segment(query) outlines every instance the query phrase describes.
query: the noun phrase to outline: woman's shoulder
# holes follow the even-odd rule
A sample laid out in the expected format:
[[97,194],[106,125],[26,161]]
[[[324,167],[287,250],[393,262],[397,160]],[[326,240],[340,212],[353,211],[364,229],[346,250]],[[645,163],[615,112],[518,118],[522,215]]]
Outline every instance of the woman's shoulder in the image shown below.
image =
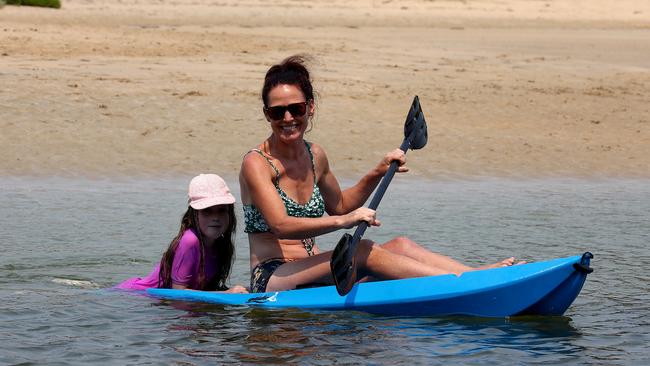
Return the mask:
[[242,165],[249,164],[257,162],[262,162],[269,158],[267,156],[265,153],[261,148],[261,146],[256,146],[256,147],[249,149],[244,155],[242,161]]
[[307,143],[310,148],[316,168],[320,176],[324,171],[328,170],[328,159],[325,151],[322,146],[316,143],[308,142]]
[[314,142],[306,141],[306,142],[310,149],[315,159],[316,158],[326,158],[326,153],[322,146],[319,144]]
[[251,150],[243,157],[240,174],[240,177],[252,171],[257,172],[261,171],[266,172],[269,167],[269,161],[267,157],[259,150]]

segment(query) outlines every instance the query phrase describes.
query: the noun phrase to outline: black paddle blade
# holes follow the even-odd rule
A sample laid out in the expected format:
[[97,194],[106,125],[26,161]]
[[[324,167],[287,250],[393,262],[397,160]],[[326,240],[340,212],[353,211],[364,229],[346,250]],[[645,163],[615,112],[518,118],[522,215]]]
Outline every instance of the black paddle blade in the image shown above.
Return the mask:
[[413,134],[409,148],[414,150],[423,148],[426,144],[428,139],[427,127],[423,112],[420,105],[418,96],[415,96],[405,121],[404,132],[406,138]]
[[334,250],[330,262],[330,266],[335,285],[339,295],[343,296],[349,293],[356,281],[356,261],[355,259],[356,245],[353,241],[352,235],[345,233],[340,240]]

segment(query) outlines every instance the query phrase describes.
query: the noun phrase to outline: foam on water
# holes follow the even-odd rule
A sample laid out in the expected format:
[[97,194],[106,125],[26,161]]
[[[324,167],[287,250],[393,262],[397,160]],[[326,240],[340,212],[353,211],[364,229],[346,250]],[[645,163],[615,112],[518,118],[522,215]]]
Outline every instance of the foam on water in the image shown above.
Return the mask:
[[77,280],[68,279],[62,278],[55,278],[51,280],[53,283],[65,285],[67,286],[80,288],[85,289],[96,289],[100,288],[100,285],[91,281]]

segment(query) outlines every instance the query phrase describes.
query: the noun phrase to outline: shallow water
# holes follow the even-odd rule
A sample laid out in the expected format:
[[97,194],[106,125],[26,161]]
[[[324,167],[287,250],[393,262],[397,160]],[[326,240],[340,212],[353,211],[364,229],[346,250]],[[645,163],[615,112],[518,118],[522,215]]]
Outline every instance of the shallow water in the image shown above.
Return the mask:
[[[384,317],[354,312],[310,312],[168,302],[104,289],[129,277],[147,275],[176,232],[185,206],[186,179],[85,180],[81,179],[0,177],[0,239],[4,248],[0,261],[0,364],[32,363],[65,364],[205,364],[227,362],[250,364],[296,363],[305,364],[355,363],[364,364],[511,364],[560,363],[591,364],[647,364],[650,327],[649,256],[646,247],[650,242],[650,180],[539,180],[525,181],[497,180],[434,182],[401,177],[393,182],[378,211],[383,227],[370,229],[364,236],[382,241],[396,235],[407,235],[432,249],[473,264],[514,256],[527,260],[541,260],[592,252],[595,272],[588,277],[582,292],[563,317],[537,317],[498,319],[459,317],[417,318]],[[240,220],[236,260],[231,283],[248,283],[248,249]],[[334,233],[319,241],[321,248],[331,249],[342,233]]]

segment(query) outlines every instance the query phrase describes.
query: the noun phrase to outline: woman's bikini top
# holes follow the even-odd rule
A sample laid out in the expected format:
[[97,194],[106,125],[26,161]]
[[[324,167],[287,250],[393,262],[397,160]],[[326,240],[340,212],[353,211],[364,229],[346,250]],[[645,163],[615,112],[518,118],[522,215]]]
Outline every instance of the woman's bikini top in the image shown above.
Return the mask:
[[[288,215],[294,217],[309,217],[313,218],[322,217],[325,212],[325,208],[324,201],[316,182],[316,175],[313,155],[309,144],[305,142],[306,147],[311,159],[312,170],[314,178],[313,192],[308,202],[304,204],[300,204],[295,201],[286,194],[279,185],[280,174],[279,171],[269,158],[260,149],[251,149],[266,159],[277,175],[274,180],[274,185],[284,204]],[[261,233],[271,231],[261,213],[256,206],[250,204],[248,205],[243,205],[245,225],[245,233]]]

